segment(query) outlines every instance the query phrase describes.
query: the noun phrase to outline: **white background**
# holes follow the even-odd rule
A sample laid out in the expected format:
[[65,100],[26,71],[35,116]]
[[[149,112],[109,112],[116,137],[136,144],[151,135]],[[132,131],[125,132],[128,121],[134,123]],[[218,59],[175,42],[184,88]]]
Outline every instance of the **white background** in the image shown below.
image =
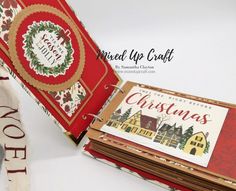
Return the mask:
[[[170,48],[175,48],[174,59],[168,64],[156,63],[156,74],[125,74],[120,76],[125,80],[131,80],[164,88],[229,102],[236,103],[236,57],[236,1],[232,0],[181,0],[177,1],[165,0],[121,0],[117,1],[101,0],[97,1],[85,0],[75,1],[69,0],[71,4],[93,38],[101,49],[116,52],[134,48],[141,51],[148,51],[152,48],[163,50]],[[82,144],[77,148],[72,144],[24,91],[12,80],[13,85],[21,102],[22,120],[28,135],[30,150],[31,185],[33,191],[54,191],[85,190],[108,191],[112,190],[147,191],[161,191],[162,189],[154,185],[92,159],[82,154]],[[5,191],[4,177],[0,177],[0,190]],[[110,62],[114,66],[118,62]]]

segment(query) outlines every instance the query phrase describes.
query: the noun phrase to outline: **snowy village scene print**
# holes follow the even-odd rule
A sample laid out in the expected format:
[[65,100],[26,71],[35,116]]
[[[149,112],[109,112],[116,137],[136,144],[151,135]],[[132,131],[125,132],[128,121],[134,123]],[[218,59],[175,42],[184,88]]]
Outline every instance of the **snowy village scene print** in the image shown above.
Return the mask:
[[101,130],[105,132],[145,146],[168,154],[191,162],[201,166],[207,167],[228,111],[228,109],[223,107],[212,105],[163,93],[138,86],[134,86],[115,110]]

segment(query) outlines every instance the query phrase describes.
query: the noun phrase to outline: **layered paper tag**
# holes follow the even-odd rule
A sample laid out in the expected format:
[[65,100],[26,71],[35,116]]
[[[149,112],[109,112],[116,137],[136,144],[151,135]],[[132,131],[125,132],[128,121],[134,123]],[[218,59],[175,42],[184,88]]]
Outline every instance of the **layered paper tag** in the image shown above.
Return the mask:
[[83,41],[75,24],[62,12],[57,9],[47,5],[32,5],[25,8],[16,15],[11,26],[9,34],[9,42],[8,40],[10,57],[14,66],[19,74],[28,83],[38,89],[48,91],[60,91],[72,87],[80,78],[84,69],[85,59],[85,53]]
[[97,54],[98,48],[83,27],[65,1],[58,0],[46,1],[22,1],[20,0],[9,4],[2,2],[0,5],[2,12],[2,16],[0,20],[1,28],[5,29],[0,32],[0,40],[1,56],[5,63],[4,66],[22,86],[36,101],[43,109],[47,115],[51,116],[54,120],[62,129],[67,134],[76,142],[78,141],[93,119],[90,114],[97,114],[115,88],[104,89],[108,84],[118,84],[120,79],[107,62],[101,59],[97,59]]

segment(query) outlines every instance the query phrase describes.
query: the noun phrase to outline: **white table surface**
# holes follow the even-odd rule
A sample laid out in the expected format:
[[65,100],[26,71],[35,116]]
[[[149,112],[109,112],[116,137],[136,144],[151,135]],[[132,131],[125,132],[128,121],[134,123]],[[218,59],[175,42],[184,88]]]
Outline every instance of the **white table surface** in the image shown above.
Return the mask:
[[[135,49],[146,53],[152,48],[159,50],[175,48],[174,59],[168,64],[142,62],[139,64],[148,65],[155,65],[155,74],[120,74],[124,80],[130,80],[178,91],[228,102],[236,103],[236,4],[235,0],[200,0],[196,1],[190,0],[173,1],[169,0],[123,0],[115,1],[103,0],[97,1],[85,0],[69,1],[93,38],[102,49],[116,53],[126,49],[130,50]],[[160,191],[165,190],[145,181],[101,163],[82,154],[82,144],[77,148],[63,135],[59,129],[21,88],[17,83],[11,80],[21,102],[22,120],[29,139],[30,151],[30,170],[32,191],[64,191],[75,190],[118,191],[122,190],[137,191]],[[5,176],[1,175],[0,180],[0,190],[5,191]],[[133,64],[129,60],[125,62],[111,62],[112,66]]]

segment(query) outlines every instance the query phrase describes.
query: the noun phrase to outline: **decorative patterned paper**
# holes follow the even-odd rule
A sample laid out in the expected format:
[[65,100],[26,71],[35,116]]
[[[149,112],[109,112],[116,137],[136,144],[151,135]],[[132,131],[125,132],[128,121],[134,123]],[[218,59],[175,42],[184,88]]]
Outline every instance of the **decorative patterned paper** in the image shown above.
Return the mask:
[[[78,142],[93,119],[92,117],[85,117],[90,113],[97,114],[115,88],[104,89],[106,85],[119,83],[120,79],[107,62],[101,59],[97,59],[97,52],[98,48],[89,35],[65,1],[57,0],[48,1],[44,0],[29,1],[25,0],[18,0],[13,2],[0,1],[0,4],[5,13],[10,11],[14,8],[17,9],[12,16],[7,28],[0,33],[0,48],[6,64],[4,66],[10,73],[21,85],[36,101],[43,109],[63,130],[73,141]],[[5,23],[5,17],[0,17],[0,23]],[[8,40],[3,38],[5,34],[9,35]]]
[[9,30],[12,22],[17,13],[21,10],[21,7],[17,4],[15,0],[0,0],[0,34],[0,38],[1,38],[7,43],[9,39]]
[[67,89],[67,90],[55,92],[49,92],[52,97],[56,100],[62,109],[66,112],[69,117],[71,117],[73,114],[78,108],[81,103],[85,98],[86,94],[86,92],[83,86],[78,82],[77,83],[72,86],[72,87]]

